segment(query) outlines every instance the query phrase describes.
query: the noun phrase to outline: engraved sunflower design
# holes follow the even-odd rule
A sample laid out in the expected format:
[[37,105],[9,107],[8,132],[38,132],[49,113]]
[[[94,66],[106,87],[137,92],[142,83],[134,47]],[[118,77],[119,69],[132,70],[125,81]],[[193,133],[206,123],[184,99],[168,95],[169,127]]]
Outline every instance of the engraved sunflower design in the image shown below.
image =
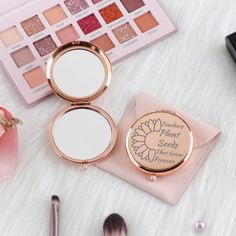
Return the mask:
[[136,128],[131,139],[132,141],[132,146],[134,150],[136,155],[137,155],[142,159],[140,160],[145,160],[151,162],[155,161],[156,159],[157,145],[157,140],[159,140],[161,127],[162,127],[162,123],[160,119],[150,119],[142,124]]

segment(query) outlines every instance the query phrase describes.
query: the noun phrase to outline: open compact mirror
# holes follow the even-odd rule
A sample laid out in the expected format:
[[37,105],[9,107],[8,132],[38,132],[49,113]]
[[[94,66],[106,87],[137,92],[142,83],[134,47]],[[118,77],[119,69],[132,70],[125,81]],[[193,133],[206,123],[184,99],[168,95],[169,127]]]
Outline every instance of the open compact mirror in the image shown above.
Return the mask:
[[156,180],[156,176],[161,176],[170,174],[185,164],[192,152],[193,148],[193,137],[191,129],[185,121],[179,116],[174,113],[166,111],[157,111],[145,115],[137,120],[131,127],[127,135],[126,142],[126,149],[133,164],[140,170],[150,175],[152,180]]
[[107,157],[115,145],[117,134],[117,130],[113,120],[105,111],[98,107],[90,104],[90,102],[102,94],[109,85],[111,77],[111,65],[105,53],[96,46],[90,43],[81,41],[67,44],[57,49],[49,60],[47,70],[47,75],[49,83],[54,93],[70,103],[70,106],[59,112],[53,120],[50,126],[49,133],[49,141],[52,148],[58,156],[68,161],[86,166]]

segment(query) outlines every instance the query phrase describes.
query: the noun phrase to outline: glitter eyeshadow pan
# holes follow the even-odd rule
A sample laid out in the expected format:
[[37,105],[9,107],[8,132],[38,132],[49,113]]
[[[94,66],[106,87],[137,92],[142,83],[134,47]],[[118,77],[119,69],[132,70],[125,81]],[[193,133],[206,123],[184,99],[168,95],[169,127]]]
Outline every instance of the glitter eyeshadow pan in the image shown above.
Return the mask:
[[82,30],[83,30],[84,34],[88,34],[100,28],[101,28],[101,24],[100,23],[94,14],[92,14],[90,15],[85,17],[78,21],[78,24]]
[[126,42],[127,41],[128,41],[137,36],[136,32],[134,30],[131,25],[128,22],[112,30],[117,39],[121,44]]
[[45,27],[39,18],[38,15],[36,15],[22,22],[21,23],[21,24],[23,28],[29,37],[30,36],[31,36],[35,34],[44,30],[45,28]]
[[47,36],[33,43],[40,56],[42,57],[49,54],[54,51],[57,47],[55,43],[50,35]]
[[68,0],[64,1],[65,4],[68,9],[72,15],[74,15],[80,12],[89,7],[86,1],[84,0]]
[[113,3],[104,8],[99,11],[101,15],[107,24],[108,24],[122,17],[123,15],[119,8],[118,7],[116,3]]

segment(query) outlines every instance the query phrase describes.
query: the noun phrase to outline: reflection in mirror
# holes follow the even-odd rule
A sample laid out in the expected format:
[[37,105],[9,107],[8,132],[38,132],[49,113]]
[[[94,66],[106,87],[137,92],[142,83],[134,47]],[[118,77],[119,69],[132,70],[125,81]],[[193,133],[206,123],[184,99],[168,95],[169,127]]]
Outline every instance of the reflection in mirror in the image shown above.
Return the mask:
[[105,80],[105,70],[104,66],[102,62],[96,55],[89,51],[81,49],[74,49],[64,54],[57,59],[54,64],[52,74],[53,72],[53,78],[57,86],[62,92],[68,96],[77,98],[81,98],[89,96],[98,91],[102,86]]
[[64,154],[68,157],[79,161],[84,160],[84,161],[95,158],[102,154],[106,151],[110,144],[112,139],[112,132],[111,127],[109,123],[106,118],[96,111],[84,108],[77,108],[66,113],[59,119],[56,122],[52,130],[52,135],[55,143],[58,149]]

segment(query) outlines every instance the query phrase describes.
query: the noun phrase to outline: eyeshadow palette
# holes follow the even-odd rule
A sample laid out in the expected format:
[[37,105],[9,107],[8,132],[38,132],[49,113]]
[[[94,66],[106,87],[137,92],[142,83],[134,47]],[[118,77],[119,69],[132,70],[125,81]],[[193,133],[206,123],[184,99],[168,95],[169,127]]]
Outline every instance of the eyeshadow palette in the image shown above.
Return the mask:
[[[102,48],[107,54],[112,63],[117,62],[139,50],[171,35],[176,31],[175,27],[155,0],[54,0],[42,1],[37,0],[30,1],[17,8],[6,13],[0,18],[0,47],[1,53],[0,57],[1,63],[12,81],[22,96],[26,104],[31,105],[51,94],[51,90],[46,80],[45,71],[47,61],[52,52],[62,45],[75,40],[81,40],[90,42]],[[18,7],[20,2],[14,0]]]

